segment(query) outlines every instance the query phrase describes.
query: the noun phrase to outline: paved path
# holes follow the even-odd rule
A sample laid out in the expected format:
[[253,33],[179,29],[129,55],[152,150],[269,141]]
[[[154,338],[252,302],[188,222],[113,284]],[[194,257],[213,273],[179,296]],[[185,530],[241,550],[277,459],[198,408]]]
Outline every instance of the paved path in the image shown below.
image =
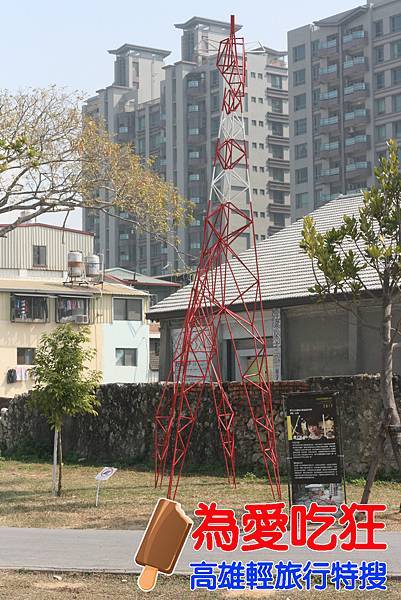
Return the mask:
[[[110,572],[111,573],[134,573],[140,571],[133,560],[144,531],[120,530],[91,530],[8,528],[0,528],[0,569],[11,569]],[[309,560],[316,561],[352,560],[359,563],[363,560],[383,560],[387,562],[389,575],[401,577],[401,532],[380,532],[376,539],[386,541],[389,549],[384,552],[361,551],[352,553],[337,551],[326,553],[318,553],[303,549],[292,549],[284,553],[265,551],[246,553],[239,551],[224,553],[216,551],[212,553],[206,551],[194,552],[190,541],[186,544],[176,569],[177,573],[188,573],[192,570],[188,566],[190,562],[203,560],[216,562],[223,559],[227,561],[240,560],[245,561],[256,560],[286,561],[291,560],[305,563]]]

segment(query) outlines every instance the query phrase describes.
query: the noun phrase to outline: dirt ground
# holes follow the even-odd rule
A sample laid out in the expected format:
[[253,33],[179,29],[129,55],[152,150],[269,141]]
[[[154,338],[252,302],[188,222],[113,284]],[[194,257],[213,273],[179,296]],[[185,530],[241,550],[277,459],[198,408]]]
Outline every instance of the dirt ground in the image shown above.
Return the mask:
[[196,600],[214,599],[219,600],[259,600],[263,598],[267,600],[334,600],[339,593],[341,598],[352,600],[363,600],[367,597],[371,600],[401,600],[401,582],[389,582],[388,590],[380,592],[336,592],[332,589],[316,592],[229,592],[189,591],[189,577],[160,577],[157,585],[154,591],[146,594],[137,589],[136,577],[129,575],[61,574],[57,576],[62,580],[56,580],[53,574],[20,572],[0,571],[0,600],[106,600],[110,599],[127,600],[153,599],[159,598],[165,600],[186,600],[192,598]]

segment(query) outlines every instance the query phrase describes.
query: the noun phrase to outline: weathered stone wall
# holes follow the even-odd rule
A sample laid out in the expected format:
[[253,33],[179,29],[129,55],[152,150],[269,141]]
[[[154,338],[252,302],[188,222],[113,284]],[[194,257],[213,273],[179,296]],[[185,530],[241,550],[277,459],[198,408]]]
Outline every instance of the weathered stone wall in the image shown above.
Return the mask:
[[[148,463],[152,461],[153,443],[153,415],[162,390],[159,384],[112,384],[99,387],[98,394],[101,404],[98,417],[86,416],[66,420],[63,437],[65,453],[73,452],[76,456],[108,462],[115,461]],[[276,382],[271,385],[281,466],[285,468],[285,442],[282,406],[282,395],[291,391],[322,390],[338,391],[340,400],[346,472],[354,475],[366,473],[373,448],[373,444],[380,414],[379,377],[370,375],[350,376],[352,377],[313,378],[303,381]],[[0,419],[0,448],[3,453],[12,453],[23,447],[43,447],[51,451],[52,437],[44,419],[27,409],[27,396],[20,396],[11,401],[7,413]],[[222,464],[223,460],[215,418],[212,400],[207,393],[200,408],[197,425],[193,434],[188,463],[197,467]],[[239,467],[251,471],[259,469],[261,461],[253,425],[239,383],[226,383],[227,392],[236,409],[236,459]],[[386,447],[382,470],[388,471],[395,467],[390,447]],[[397,401],[401,403],[401,378],[395,377],[394,384]],[[256,391],[252,403],[257,414],[258,406]]]

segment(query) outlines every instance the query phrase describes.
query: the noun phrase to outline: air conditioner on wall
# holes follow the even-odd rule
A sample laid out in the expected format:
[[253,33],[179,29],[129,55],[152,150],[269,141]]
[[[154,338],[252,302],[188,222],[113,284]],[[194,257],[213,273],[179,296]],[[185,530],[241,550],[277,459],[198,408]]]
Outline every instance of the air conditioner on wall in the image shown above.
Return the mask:
[[89,319],[88,315],[77,315],[75,318],[75,322],[78,324],[87,324],[89,323]]

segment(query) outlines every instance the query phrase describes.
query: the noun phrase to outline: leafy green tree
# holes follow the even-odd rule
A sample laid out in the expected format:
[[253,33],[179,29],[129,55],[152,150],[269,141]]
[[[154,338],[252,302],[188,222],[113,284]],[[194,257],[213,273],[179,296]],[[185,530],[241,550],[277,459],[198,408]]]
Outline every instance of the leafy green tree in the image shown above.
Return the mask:
[[[35,382],[31,395],[31,405],[37,408],[46,418],[50,426],[54,431],[53,472],[53,494],[60,497],[62,482],[62,443],[61,432],[64,417],[80,414],[88,414],[97,415],[96,409],[99,403],[94,390],[101,380],[101,373],[97,371],[91,371],[87,364],[95,355],[96,351],[87,346],[90,340],[90,331],[88,327],[74,327],[70,324],[58,326],[53,332],[41,336],[40,343],[35,355],[35,364],[32,370]],[[57,481],[57,461],[59,466]]]
[[[310,290],[321,300],[330,300],[353,312],[359,317],[356,304],[362,296],[381,298],[381,323],[379,328],[381,339],[381,395],[383,407],[383,420],[379,430],[362,501],[367,501],[383,453],[385,438],[389,436],[396,461],[401,473],[401,418],[394,398],[393,381],[393,351],[399,347],[400,323],[393,324],[393,304],[399,297],[401,281],[401,178],[398,146],[394,140],[389,140],[387,156],[382,158],[375,172],[377,184],[364,193],[364,199],[358,215],[350,216],[344,215],[342,224],[323,233],[319,233],[311,216],[305,217],[301,246],[312,261],[316,283]],[[367,286],[365,272],[376,279],[377,293],[372,293],[371,286]]]

